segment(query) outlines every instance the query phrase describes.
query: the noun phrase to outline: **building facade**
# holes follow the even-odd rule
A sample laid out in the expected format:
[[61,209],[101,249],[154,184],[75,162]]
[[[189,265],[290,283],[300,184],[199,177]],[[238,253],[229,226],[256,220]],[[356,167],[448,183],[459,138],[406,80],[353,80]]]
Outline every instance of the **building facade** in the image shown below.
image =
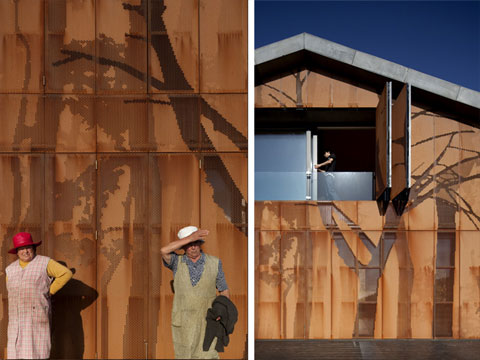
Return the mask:
[[[367,199],[310,201],[307,197],[287,200],[281,198],[267,199],[256,193],[255,211],[255,231],[256,275],[255,279],[256,339],[334,339],[357,338],[394,339],[426,339],[439,338],[480,339],[480,93],[470,90],[308,34],[300,35],[255,50],[255,90],[256,142],[263,144],[262,136],[270,136],[269,145],[286,134],[297,134],[304,139],[306,130],[317,136],[318,146],[313,148],[320,164],[324,148],[337,154],[337,172],[371,172],[374,191]],[[381,106],[388,82],[391,89],[390,151],[378,143],[388,138],[377,119],[385,111]],[[256,172],[273,172],[278,180],[271,183],[282,183],[280,169],[263,169],[261,154]],[[307,159],[301,181],[313,170]],[[382,167],[389,160],[391,164],[386,179]],[[409,106],[405,106],[406,88],[411,90]],[[404,118],[409,120],[408,128],[397,132],[394,127],[404,127]],[[282,159],[278,161],[278,168],[289,161]],[[352,180],[349,187],[361,186]],[[389,197],[381,197],[387,187]],[[398,196],[408,189],[407,197]]]
[[8,0],[0,2],[0,171],[2,208],[0,212],[0,292],[3,305],[0,309],[0,354],[6,354],[8,315],[4,268],[15,259],[6,253],[16,232],[27,231],[43,243],[37,250],[76,270],[72,281],[54,297],[52,358],[173,358],[170,323],[172,301],[171,272],[162,265],[160,247],[175,239],[179,228],[192,224],[211,231],[203,250],[222,259],[232,299],[239,311],[239,319],[223,358],[242,358],[245,352],[247,320],[247,0],[190,0]]

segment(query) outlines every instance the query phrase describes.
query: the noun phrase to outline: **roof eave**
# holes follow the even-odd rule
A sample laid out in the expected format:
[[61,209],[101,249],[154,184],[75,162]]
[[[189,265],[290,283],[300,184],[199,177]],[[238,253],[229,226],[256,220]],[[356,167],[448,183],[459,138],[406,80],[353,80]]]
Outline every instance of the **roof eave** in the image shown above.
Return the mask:
[[255,54],[255,61],[256,69],[269,63],[272,64],[282,58],[286,58],[300,52],[304,51],[318,55],[359,69],[385,78],[402,83],[410,83],[412,87],[424,91],[470,106],[480,111],[480,92],[475,91],[461,86],[406,67],[378,57],[352,49],[325,39],[320,38],[307,33],[303,33],[260,48],[256,49]]

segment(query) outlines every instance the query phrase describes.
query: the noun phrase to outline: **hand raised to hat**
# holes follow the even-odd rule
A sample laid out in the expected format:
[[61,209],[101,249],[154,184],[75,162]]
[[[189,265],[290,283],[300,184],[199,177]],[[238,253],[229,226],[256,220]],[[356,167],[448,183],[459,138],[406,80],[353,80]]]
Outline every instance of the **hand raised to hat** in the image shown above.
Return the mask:
[[204,240],[207,235],[209,234],[209,230],[207,230],[199,229],[190,235],[191,241],[202,240]]

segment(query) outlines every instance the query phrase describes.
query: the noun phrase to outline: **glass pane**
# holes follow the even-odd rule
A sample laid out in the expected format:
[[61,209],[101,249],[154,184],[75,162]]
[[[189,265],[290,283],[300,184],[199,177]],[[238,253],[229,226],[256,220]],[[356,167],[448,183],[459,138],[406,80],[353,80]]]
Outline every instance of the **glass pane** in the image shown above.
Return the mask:
[[453,301],[453,292],[454,274],[454,270],[448,269],[437,269],[435,276],[435,301],[440,302]]
[[437,267],[450,266],[455,266],[455,232],[447,233],[441,233],[439,232],[437,236],[437,256],[436,265]]
[[376,304],[359,304],[358,329],[358,336],[373,336],[374,334],[375,317],[376,309]]
[[263,200],[305,200],[306,192],[306,177],[305,173],[306,165],[306,138],[305,134],[264,134],[255,136],[255,199],[260,201]]
[[437,304],[435,314],[435,337],[452,337],[452,304]]
[[317,175],[317,180],[313,180],[313,187],[317,188],[317,200],[373,200],[373,172],[319,172]]
[[268,134],[255,136],[255,172],[301,172],[305,173],[306,167],[306,135],[304,134]]
[[359,269],[359,279],[360,283],[359,292],[359,301],[376,301],[377,297],[378,289],[378,280],[380,276],[380,269]]
[[255,172],[255,201],[273,201],[306,200],[306,180],[307,182],[305,171],[300,172]]

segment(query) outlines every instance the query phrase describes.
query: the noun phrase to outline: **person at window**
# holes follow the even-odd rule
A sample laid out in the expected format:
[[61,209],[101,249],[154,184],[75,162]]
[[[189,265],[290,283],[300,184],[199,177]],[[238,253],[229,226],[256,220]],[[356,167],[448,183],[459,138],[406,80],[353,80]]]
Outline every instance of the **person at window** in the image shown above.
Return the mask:
[[[336,163],[336,156],[327,149],[324,154],[325,161],[319,164],[314,165],[315,169],[321,172],[325,172],[325,182],[326,184],[324,190],[325,200],[338,200],[339,198],[336,192],[335,185],[335,177],[333,173],[335,171]],[[321,168],[324,167],[324,169]]]
[[[218,353],[215,348],[217,339],[213,341],[208,351],[203,351],[203,346],[207,322],[206,315],[217,295],[217,289],[219,294],[229,298],[229,292],[222,266],[221,260],[213,256],[204,253],[201,248],[209,231],[199,229],[194,226],[188,226],[181,229],[178,233],[178,238],[160,249],[164,264],[168,268],[173,272],[174,284],[174,294],[171,323],[175,358],[186,359],[194,358],[213,359],[219,359]],[[174,251],[184,249],[184,254],[178,255]]]
[[6,285],[8,293],[8,307],[9,317],[7,334],[7,359],[46,359],[50,357],[51,341],[50,325],[51,321],[51,296],[63,287],[72,277],[72,272],[66,267],[46,256],[36,255],[36,249],[42,242],[33,242],[31,234],[26,232],[20,232],[13,237],[13,248],[7,252],[17,255],[18,259],[6,267]]
[[[327,159],[323,162],[319,164],[315,164],[314,166],[318,171],[323,172],[333,172],[335,171],[336,161],[336,157],[334,153],[332,153],[328,150],[327,149],[324,153],[324,158]],[[320,168],[325,167],[324,170]]]

